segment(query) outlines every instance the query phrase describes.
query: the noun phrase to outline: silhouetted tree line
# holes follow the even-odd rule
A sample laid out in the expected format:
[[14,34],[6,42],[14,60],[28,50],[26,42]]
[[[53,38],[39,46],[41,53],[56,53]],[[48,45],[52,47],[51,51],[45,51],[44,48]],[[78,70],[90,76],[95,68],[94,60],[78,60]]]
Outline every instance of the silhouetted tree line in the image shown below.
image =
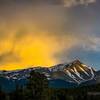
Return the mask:
[[[46,77],[44,75],[37,72],[32,71],[30,74],[30,77],[28,78],[28,82],[26,86],[25,87],[21,87],[17,85],[16,84],[16,88],[15,91],[14,91],[10,93],[6,93],[2,91],[1,86],[0,89],[0,100],[100,100],[100,94],[96,94],[97,92],[100,93],[100,84],[96,85],[87,86],[75,88],[67,89],[58,89],[50,88],[48,85],[48,81]],[[93,93],[95,94],[92,94]]]

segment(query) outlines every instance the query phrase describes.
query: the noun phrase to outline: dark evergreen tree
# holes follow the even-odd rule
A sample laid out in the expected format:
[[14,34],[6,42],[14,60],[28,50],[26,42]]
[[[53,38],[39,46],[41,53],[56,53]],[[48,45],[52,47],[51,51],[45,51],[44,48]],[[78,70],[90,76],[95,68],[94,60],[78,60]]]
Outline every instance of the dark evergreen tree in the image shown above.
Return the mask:
[[0,100],[6,100],[6,93],[2,91],[1,85],[0,87]]
[[48,87],[48,81],[46,77],[44,75],[37,72],[32,71],[29,76],[27,85],[24,87],[23,87],[16,85],[16,87],[15,91],[14,91],[10,93],[4,93],[0,87],[0,100],[100,100],[100,96],[99,94],[97,95],[91,95],[87,94],[90,92],[93,93],[98,92],[96,93],[100,93],[100,84],[93,85],[89,86],[83,86],[75,88],[65,89],[57,89]]
[[8,95],[10,95],[9,99],[10,97],[10,100],[24,100],[24,96],[23,92],[24,90],[22,89],[24,88],[18,85],[16,85],[16,87],[15,91],[14,91]]
[[26,95],[26,99],[29,100],[34,100],[32,99],[37,100],[49,100],[47,99],[48,95],[47,97],[48,93],[47,90],[48,92],[48,81],[46,77],[45,75],[44,77],[44,75],[37,72],[32,71],[30,74],[29,78],[28,79],[28,83],[25,89]]

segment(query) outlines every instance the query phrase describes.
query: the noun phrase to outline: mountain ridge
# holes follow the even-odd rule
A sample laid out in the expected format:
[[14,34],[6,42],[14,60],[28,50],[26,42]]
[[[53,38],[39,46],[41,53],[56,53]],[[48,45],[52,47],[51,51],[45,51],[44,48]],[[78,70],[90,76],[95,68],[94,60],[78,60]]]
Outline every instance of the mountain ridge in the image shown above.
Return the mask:
[[[83,85],[88,85],[100,83],[100,71],[96,71],[95,69],[91,67],[86,65],[79,60],[74,60],[74,61],[67,64],[59,64],[54,66],[48,67],[50,68],[42,67],[33,67],[25,69],[20,70],[8,71],[0,71],[0,79],[4,79],[8,82],[10,81],[19,83],[19,85],[21,81],[22,83],[24,79],[24,82],[29,76],[31,71],[33,70],[40,73],[45,75],[47,78],[49,82],[51,87],[57,86],[54,84],[60,84],[58,83],[64,84],[60,87],[66,86],[64,87],[70,88],[68,86],[72,87],[76,85],[76,86]],[[4,85],[2,81],[3,80],[0,80],[1,86],[2,84]],[[65,84],[66,82],[66,85]]]

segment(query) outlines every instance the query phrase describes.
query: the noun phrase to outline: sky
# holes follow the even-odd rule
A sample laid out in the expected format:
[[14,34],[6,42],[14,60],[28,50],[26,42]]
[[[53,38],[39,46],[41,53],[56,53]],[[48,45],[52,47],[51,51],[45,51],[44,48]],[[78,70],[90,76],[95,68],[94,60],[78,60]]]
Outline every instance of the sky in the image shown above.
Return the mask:
[[0,70],[12,70],[19,69],[28,68],[32,66],[40,66],[47,67],[55,65],[61,63],[67,63],[72,61],[76,59],[78,59],[84,63],[95,68],[96,69],[100,69],[100,27],[99,29],[100,23],[100,0],[0,0]]

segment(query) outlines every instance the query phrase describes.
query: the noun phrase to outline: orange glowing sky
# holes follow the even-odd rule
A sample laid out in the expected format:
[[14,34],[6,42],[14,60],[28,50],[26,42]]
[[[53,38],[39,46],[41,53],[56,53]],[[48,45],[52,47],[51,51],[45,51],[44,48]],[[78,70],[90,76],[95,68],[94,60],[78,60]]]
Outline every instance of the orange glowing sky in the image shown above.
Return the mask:
[[[0,13],[1,15],[0,21],[1,19],[0,28],[0,70],[10,70],[21,69],[34,66],[41,66],[45,67],[52,66],[60,62],[58,60],[56,57],[57,54],[67,47],[66,51],[67,50],[68,50],[77,42],[74,36],[69,35],[64,35],[64,32],[60,32],[63,30],[59,29],[62,27],[64,20],[65,22],[64,13],[62,9],[61,12],[58,6],[36,6],[34,7],[29,4],[24,4],[15,6],[15,4],[11,4],[4,7],[2,7],[3,11],[3,13],[1,9]],[[75,42],[72,42],[72,38],[73,40]],[[70,45],[67,43],[70,42]],[[16,6],[16,10],[15,8]]]
[[[71,0],[0,0],[0,70],[11,70],[20,69],[37,66],[41,66],[46,67],[61,63],[66,62],[72,61],[73,58],[78,57],[85,61],[90,62],[95,59],[91,59],[98,56],[89,57],[88,54],[90,53],[94,54],[91,51],[98,53],[100,50],[99,46],[100,38],[95,35],[99,35],[98,34],[94,34],[96,29],[94,29],[94,23],[98,25],[97,21],[98,15],[97,9],[91,10],[91,6],[90,5],[95,3],[97,1],[95,0],[90,0],[86,1],[86,0],[81,1]],[[79,8],[77,7],[75,6],[79,6]],[[96,17],[95,15],[96,12]],[[96,58],[95,61],[97,60]]]
[[[18,40],[14,39],[14,37],[9,37],[9,38],[4,40],[4,38],[0,43],[1,47],[0,52],[2,55],[0,56],[2,56],[0,60],[1,60],[0,67],[1,65],[0,69],[3,70],[8,70],[21,69],[34,66],[41,66],[45,67],[52,66],[58,63],[59,63],[56,58],[55,55],[56,54],[60,52],[61,50],[65,48],[65,44],[64,42],[66,38],[67,40],[67,41],[71,43],[71,40],[69,36],[68,35],[65,39],[65,37],[62,37],[58,38],[60,37],[50,36],[49,34],[40,32],[38,33],[36,34],[38,35],[34,35],[31,33],[27,33],[27,35],[22,37]],[[70,47],[76,43],[72,43],[72,45],[67,45],[68,50]]]

